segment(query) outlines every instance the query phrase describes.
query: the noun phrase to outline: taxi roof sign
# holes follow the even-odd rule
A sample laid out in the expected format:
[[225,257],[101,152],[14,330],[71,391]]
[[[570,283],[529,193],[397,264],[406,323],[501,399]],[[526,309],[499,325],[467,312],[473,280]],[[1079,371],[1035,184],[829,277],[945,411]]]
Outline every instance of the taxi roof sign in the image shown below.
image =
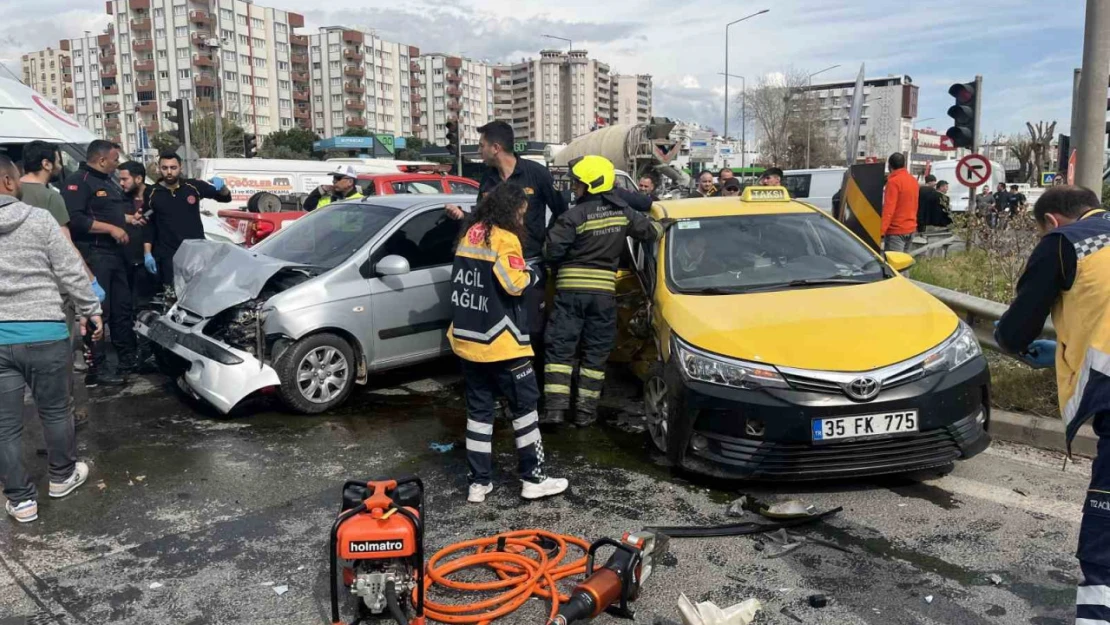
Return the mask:
[[787,202],[791,199],[786,188],[781,186],[749,186],[744,191],[740,200],[747,202]]

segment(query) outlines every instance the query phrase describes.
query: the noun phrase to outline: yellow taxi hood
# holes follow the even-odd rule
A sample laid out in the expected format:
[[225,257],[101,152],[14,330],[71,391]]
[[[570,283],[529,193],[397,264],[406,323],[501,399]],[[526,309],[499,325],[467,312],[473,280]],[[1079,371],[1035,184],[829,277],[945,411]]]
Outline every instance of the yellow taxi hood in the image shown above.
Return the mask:
[[957,328],[958,318],[940,302],[901,276],[867,284],[804,288],[772,292],[729,295],[700,295],[668,294],[662,312],[669,326],[680,338],[701,349],[736,358],[786,367],[835,371],[866,371],[895,363],[923,353],[949,337]]

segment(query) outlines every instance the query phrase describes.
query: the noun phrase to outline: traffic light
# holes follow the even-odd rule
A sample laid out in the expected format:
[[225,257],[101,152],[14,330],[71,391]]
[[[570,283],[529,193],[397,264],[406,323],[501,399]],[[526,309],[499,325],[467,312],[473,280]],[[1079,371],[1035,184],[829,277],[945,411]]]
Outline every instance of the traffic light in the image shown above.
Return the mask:
[[252,158],[256,156],[258,151],[257,148],[257,139],[256,135],[247,133],[249,134],[244,134],[244,158]]
[[447,133],[446,134],[447,144],[446,149],[453,155],[458,154],[459,144],[458,122],[454,121],[448,121],[446,124]]
[[177,128],[169,133],[178,140],[180,145],[185,145],[185,130],[189,115],[187,105],[183,99],[168,101],[168,106],[173,110],[168,116],[168,118]]
[[949,94],[955,98],[955,104],[949,108],[947,113],[954,121],[954,125],[945,132],[956,148],[973,148],[976,136],[976,114],[979,104],[979,94],[976,88],[976,83],[957,83],[952,85],[949,90]]

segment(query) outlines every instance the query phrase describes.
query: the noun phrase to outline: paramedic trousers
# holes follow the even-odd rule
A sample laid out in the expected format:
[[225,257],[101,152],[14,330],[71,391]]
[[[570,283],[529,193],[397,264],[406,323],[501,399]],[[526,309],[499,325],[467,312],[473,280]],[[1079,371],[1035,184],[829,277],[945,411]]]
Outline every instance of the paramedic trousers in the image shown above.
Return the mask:
[[[617,335],[617,308],[615,295],[583,291],[557,290],[545,337],[546,356],[544,389],[546,410],[566,410],[570,408],[573,370],[578,363],[577,400],[575,405],[579,418],[595,415],[604,382],[605,367]],[[581,363],[577,362],[578,347],[581,347]]]
[[534,482],[544,481],[544,455],[538,421],[537,406],[539,395],[535,374],[530,359],[521,358],[507,361],[484,363],[461,360],[464,378],[467,419],[466,446],[469,471],[469,483],[487,485],[491,483],[492,465],[492,444],[497,396],[505,396],[512,420],[519,463],[519,479]]
[[[134,330],[134,312],[128,263],[123,253],[116,249],[94,248],[87,255],[87,262],[97,280],[106,293],[106,297],[101,304],[105,314],[103,318],[107,324],[112,344],[116,351],[120,366],[125,369],[135,366],[137,340]],[[106,347],[103,342],[88,341],[91,353],[90,373],[94,373],[103,366],[106,359]]]
[[1100,413],[1093,418],[1092,425],[1098,437],[1097,456],[1092,466],[1091,483],[1085,499],[1077,553],[1083,575],[1077,593],[1077,625],[1110,625],[1110,413]]

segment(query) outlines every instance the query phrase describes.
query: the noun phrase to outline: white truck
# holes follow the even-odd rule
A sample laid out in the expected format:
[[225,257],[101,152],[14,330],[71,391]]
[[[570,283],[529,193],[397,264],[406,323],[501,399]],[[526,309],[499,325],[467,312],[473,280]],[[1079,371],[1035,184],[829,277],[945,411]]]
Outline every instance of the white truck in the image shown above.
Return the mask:
[[626,185],[630,179],[634,189],[637,178],[652,173],[670,179],[680,188],[688,188],[690,177],[672,162],[680,151],[675,141],[668,137],[676,123],[666,118],[655,117],[650,123],[627,125],[614,125],[599,129],[576,138],[564,147],[554,152],[550,166],[554,174],[564,170],[572,160],[585,155],[600,155],[610,160],[618,170],[627,173],[628,179],[621,179]]

